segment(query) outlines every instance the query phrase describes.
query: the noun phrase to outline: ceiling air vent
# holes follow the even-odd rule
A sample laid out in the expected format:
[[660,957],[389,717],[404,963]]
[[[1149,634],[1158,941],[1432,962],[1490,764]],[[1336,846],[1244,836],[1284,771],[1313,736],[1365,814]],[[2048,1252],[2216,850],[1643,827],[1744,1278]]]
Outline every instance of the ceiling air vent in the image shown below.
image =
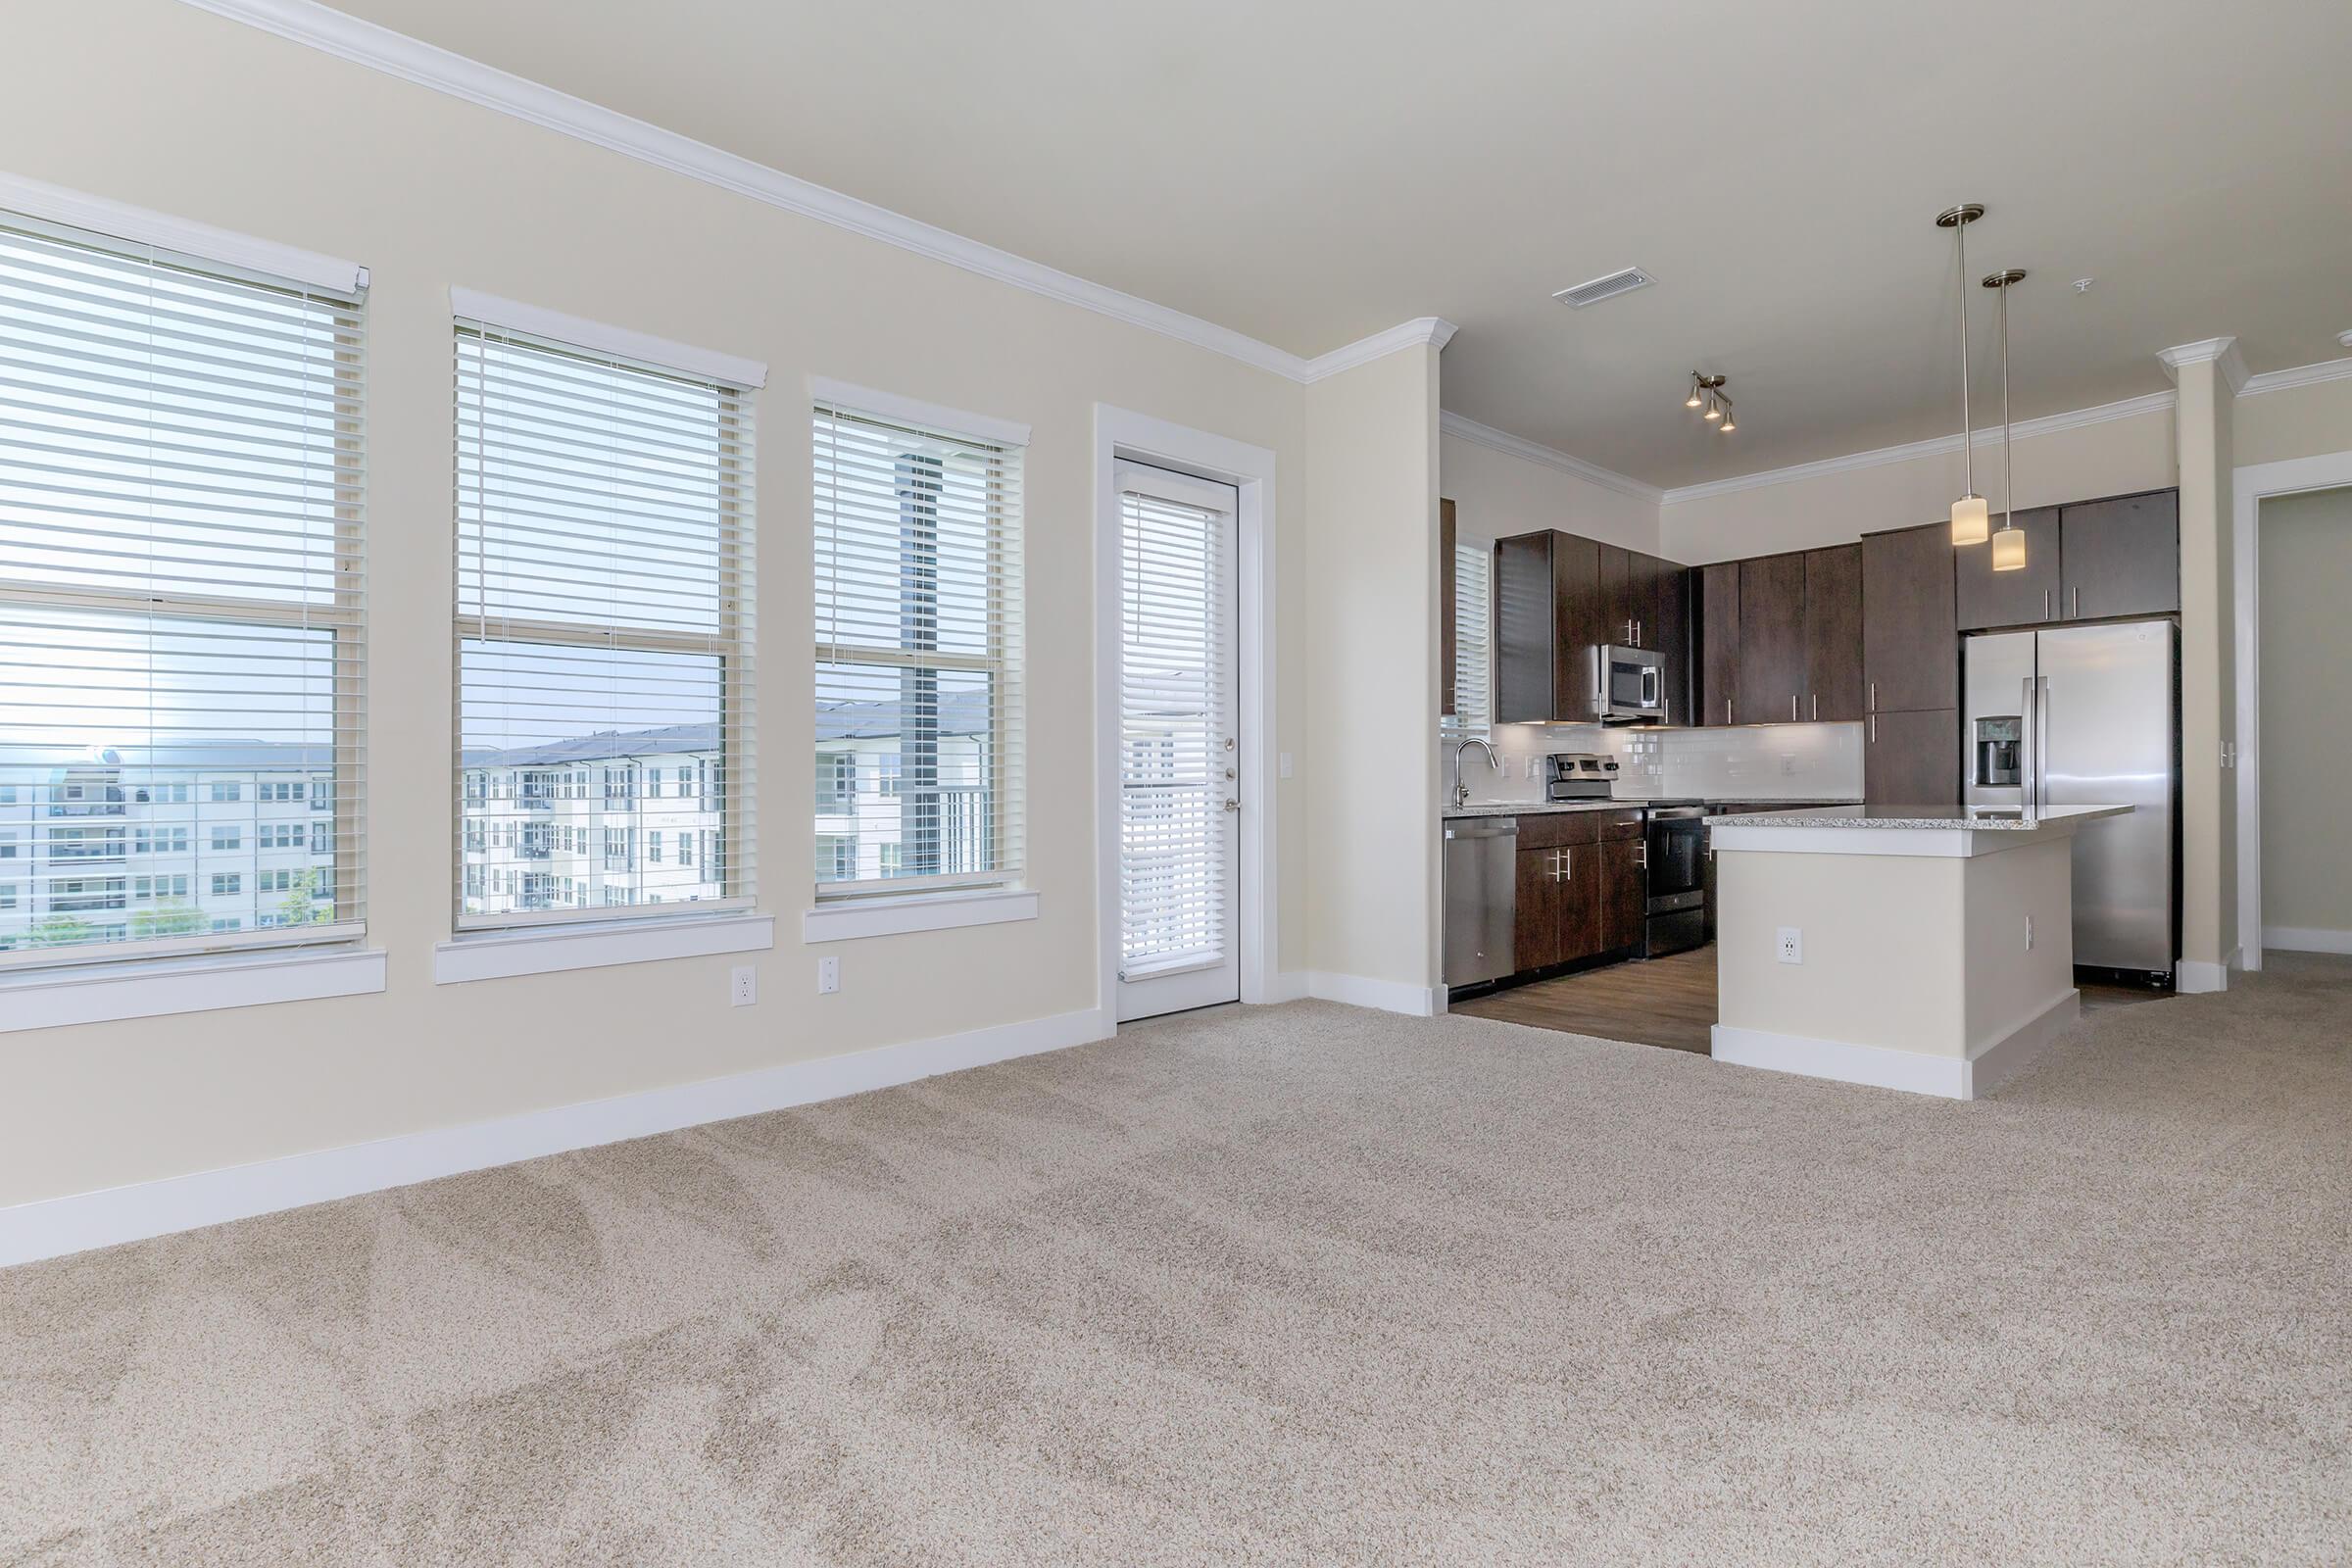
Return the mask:
[[1557,292],[1552,297],[1573,309],[1581,309],[1619,295],[1652,284],[1656,279],[1639,268],[1628,268]]

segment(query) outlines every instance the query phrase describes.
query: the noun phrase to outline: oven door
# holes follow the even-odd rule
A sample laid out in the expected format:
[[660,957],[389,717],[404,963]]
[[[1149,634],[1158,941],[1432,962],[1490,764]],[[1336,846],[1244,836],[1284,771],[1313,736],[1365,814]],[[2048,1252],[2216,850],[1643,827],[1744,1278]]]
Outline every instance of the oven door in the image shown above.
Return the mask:
[[1647,894],[1651,913],[1695,906],[1703,899],[1705,886],[1705,808],[1653,808],[1646,822]]
[[1602,718],[1637,720],[1660,720],[1664,719],[1663,658],[1657,651],[1604,645],[1594,651],[1596,706]]

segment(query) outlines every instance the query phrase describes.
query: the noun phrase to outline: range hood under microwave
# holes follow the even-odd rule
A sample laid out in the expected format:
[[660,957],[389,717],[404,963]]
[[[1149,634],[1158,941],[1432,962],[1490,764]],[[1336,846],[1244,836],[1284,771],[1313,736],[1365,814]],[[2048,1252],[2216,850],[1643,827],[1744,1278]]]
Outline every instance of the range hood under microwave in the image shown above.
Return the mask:
[[1671,723],[1671,703],[1665,692],[1663,655],[1655,650],[1601,644],[1592,651],[1592,667],[1596,716],[1604,722]]

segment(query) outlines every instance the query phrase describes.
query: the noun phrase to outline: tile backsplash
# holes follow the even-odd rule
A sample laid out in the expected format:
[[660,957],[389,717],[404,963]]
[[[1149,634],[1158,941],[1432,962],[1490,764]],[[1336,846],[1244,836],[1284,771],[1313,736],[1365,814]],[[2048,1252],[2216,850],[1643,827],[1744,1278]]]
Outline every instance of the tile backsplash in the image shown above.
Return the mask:
[[[1860,798],[1863,784],[1863,727],[1857,722],[1653,730],[1591,725],[1496,725],[1493,741],[1505,771],[1491,771],[1476,752],[1465,757],[1465,775],[1473,802],[1541,802],[1544,797],[1544,756],[1560,751],[1612,753],[1622,761],[1615,794],[1624,799],[1694,797],[1750,800],[1808,800]],[[1446,783],[1452,783],[1449,760]]]

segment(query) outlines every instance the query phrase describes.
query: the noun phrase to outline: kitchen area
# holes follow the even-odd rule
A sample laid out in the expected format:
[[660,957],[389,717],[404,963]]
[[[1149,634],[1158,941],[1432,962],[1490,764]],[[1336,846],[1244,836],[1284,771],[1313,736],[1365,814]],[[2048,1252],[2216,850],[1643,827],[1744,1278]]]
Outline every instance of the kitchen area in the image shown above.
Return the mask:
[[1995,818],[2123,806],[2071,839],[2073,960],[2085,1006],[2161,996],[2171,989],[2180,926],[2177,493],[2160,491],[2016,513],[2012,525],[2027,532],[2026,567],[1994,566],[1990,551],[1956,549],[1944,522],[1872,533],[1853,543],[1689,566],[1559,528],[1494,531],[1491,544],[1463,543],[1479,525],[1444,503],[1446,666],[1444,976],[1451,1011],[1707,1054],[1718,1015],[1718,826],[1794,812],[1990,824]]

